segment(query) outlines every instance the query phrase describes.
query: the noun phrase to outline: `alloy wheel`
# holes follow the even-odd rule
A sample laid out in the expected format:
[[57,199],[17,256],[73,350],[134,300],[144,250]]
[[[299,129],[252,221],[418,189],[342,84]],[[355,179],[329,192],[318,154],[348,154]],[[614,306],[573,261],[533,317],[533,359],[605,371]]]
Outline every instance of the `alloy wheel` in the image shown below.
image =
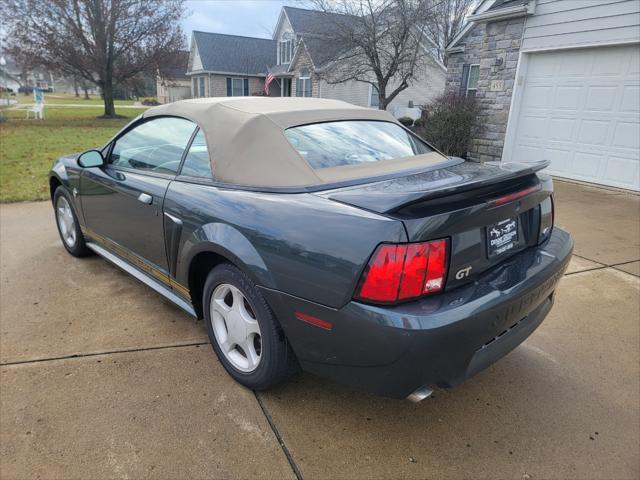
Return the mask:
[[57,201],[56,209],[59,229],[64,242],[69,248],[73,248],[75,246],[77,239],[75,222],[72,210],[68,201],[64,196],[60,196]]
[[230,284],[223,283],[217,286],[212,293],[210,304],[211,322],[216,341],[226,359],[238,370],[245,373],[250,373],[256,370],[261,360],[262,346],[260,328],[256,318],[255,311],[248,300],[238,288]]

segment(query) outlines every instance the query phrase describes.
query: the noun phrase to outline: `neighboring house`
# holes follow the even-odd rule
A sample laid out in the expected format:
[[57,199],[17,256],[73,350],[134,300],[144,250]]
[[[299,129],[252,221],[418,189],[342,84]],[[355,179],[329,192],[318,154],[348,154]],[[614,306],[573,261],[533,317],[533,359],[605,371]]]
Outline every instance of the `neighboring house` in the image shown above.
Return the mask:
[[633,0],[484,0],[469,18],[470,22],[448,47],[448,64],[447,89],[462,95],[475,95],[480,104],[482,132],[473,142],[469,155],[480,161],[520,161],[551,160],[550,173],[563,177],[640,191],[640,1]]
[[[339,52],[339,46],[332,41],[331,30],[335,28],[336,14],[283,6],[272,39],[263,39],[202,32],[193,32],[188,70],[187,75],[191,77],[191,89],[193,97],[206,96],[227,96],[260,94],[264,87],[264,80],[267,70],[276,77],[270,87],[270,96],[309,96],[342,100],[361,106],[377,107],[377,93],[371,83],[352,81],[336,84],[330,84],[320,76],[324,68],[331,68]],[[424,49],[426,67],[411,83],[410,87],[403,91],[391,102],[388,109],[397,116],[407,114],[419,117],[418,106],[426,104],[444,90],[446,69],[431,52],[429,44]],[[345,22],[348,17],[340,15],[339,20]]]
[[189,64],[189,51],[180,51],[166,59],[165,64],[159,68],[156,78],[156,97],[159,103],[168,103],[192,97],[191,96],[191,81],[186,72]]
[[[191,80],[191,97],[239,96],[246,96],[261,93],[264,87],[264,81],[268,65],[273,64],[276,54],[276,44],[273,40],[222,34],[193,31],[187,74]],[[277,93],[272,86],[271,94]]]

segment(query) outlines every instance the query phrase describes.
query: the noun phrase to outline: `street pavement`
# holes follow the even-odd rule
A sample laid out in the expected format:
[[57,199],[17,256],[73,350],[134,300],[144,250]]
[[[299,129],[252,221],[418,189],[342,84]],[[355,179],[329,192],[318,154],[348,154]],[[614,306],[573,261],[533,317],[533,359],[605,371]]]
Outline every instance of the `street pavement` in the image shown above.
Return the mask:
[[575,256],[557,292],[555,308],[539,329],[522,345],[493,366],[453,390],[440,390],[419,404],[376,397],[303,373],[271,391],[256,394],[234,383],[222,369],[208,343],[205,328],[145,286],[98,257],[74,259],[65,252],[56,233],[52,209],[48,202],[1,205],[0,213],[0,478],[308,478],[531,478],[580,479],[639,478],[640,463],[640,197],[627,192],[556,181],[556,224],[570,230],[576,241]]

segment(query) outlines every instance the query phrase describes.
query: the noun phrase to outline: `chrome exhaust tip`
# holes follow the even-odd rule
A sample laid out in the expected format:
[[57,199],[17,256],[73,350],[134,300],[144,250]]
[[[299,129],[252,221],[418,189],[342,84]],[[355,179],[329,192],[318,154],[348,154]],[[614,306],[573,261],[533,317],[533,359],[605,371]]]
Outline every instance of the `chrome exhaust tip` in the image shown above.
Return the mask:
[[433,390],[425,386],[419,388],[407,397],[407,401],[408,400],[414,403],[418,403],[428,397],[433,393]]

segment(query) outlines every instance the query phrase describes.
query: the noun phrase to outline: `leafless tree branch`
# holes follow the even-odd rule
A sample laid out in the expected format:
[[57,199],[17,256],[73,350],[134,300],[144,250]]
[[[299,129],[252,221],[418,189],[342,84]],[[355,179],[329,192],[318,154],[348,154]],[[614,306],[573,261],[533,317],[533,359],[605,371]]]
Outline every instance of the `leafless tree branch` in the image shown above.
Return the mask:
[[167,56],[185,48],[185,41],[179,22],[184,13],[184,0],[0,0],[0,9],[4,12],[9,34],[9,50],[14,56],[87,81],[101,87],[105,105],[105,117],[116,116],[113,101],[113,87],[142,73],[155,71]]

